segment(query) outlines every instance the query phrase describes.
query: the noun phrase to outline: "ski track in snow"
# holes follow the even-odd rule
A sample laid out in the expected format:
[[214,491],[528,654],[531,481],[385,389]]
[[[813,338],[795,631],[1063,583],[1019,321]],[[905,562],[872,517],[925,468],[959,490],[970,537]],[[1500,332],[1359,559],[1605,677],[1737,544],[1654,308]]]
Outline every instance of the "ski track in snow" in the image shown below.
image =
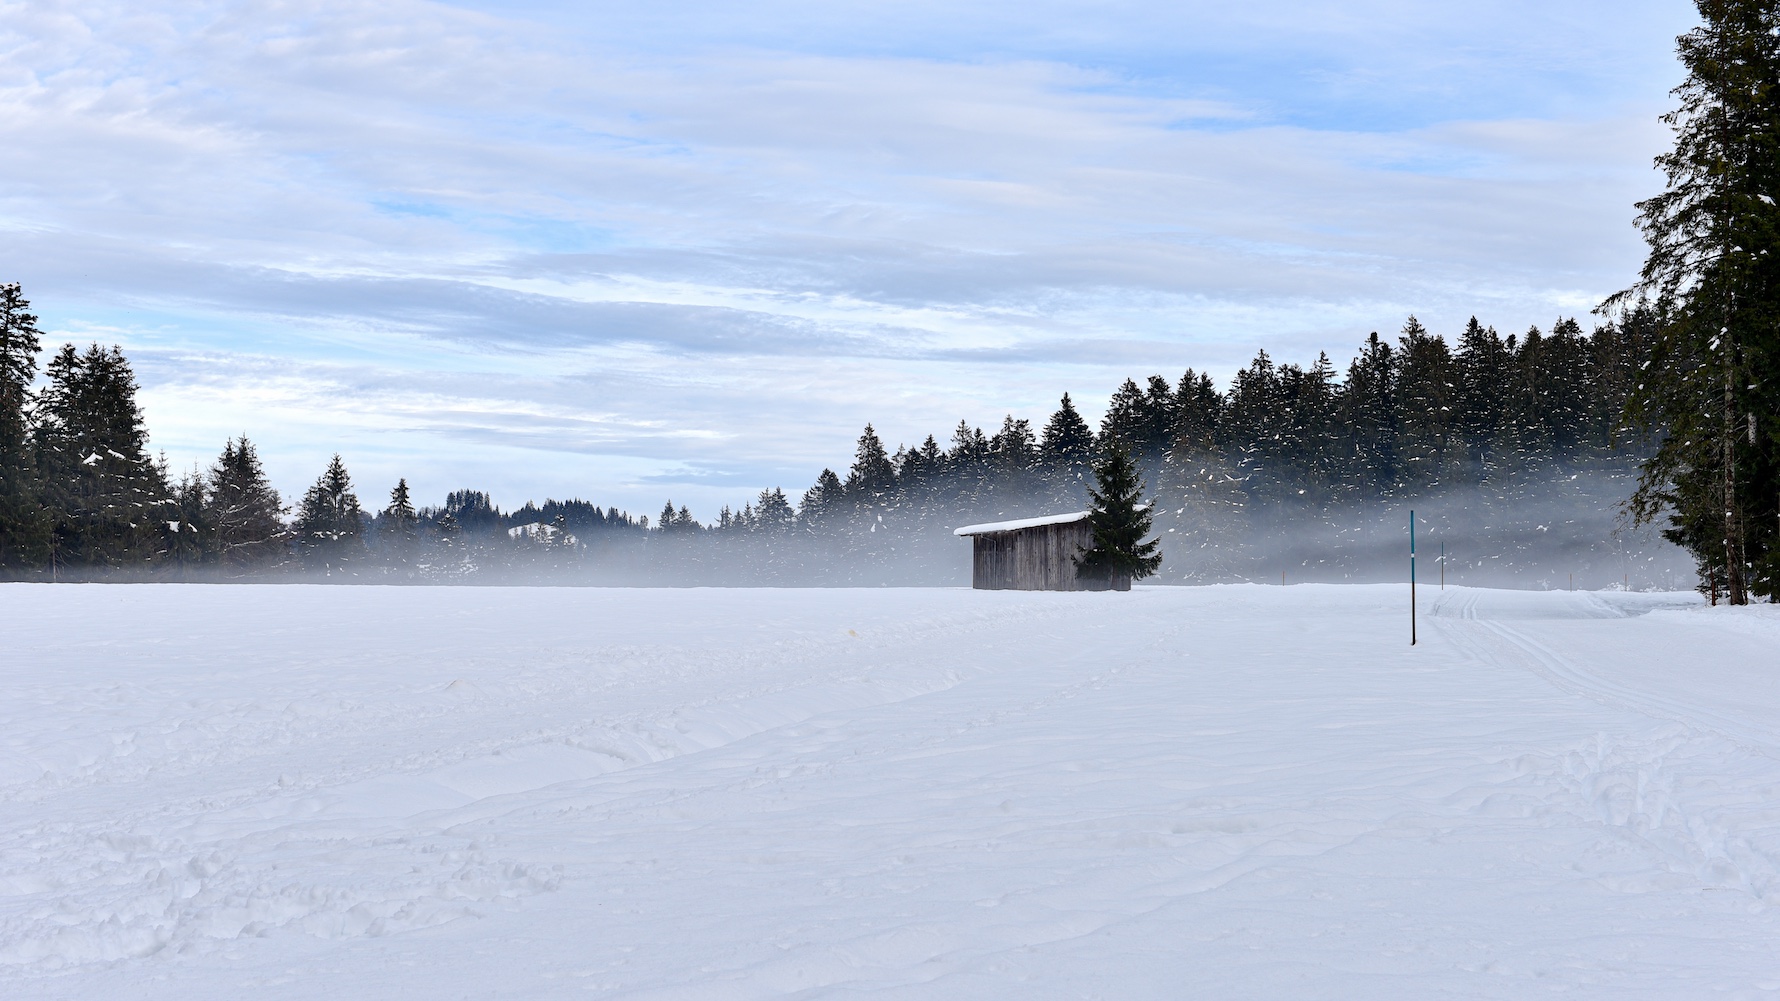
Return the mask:
[[0,993],[8,997],[856,997],[1520,997],[1553,989],[1599,997],[1761,996],[1779,988],[1780,810],[1780,620],[1767,609],[1703,609],[1692,596],[1448,590],[1423,598],[1423,643],[1408,648],[1403,588],[1361,586],[1150,588],[1123,595],[906,590],[686,590],[0,585],[11,634],[0,722]]

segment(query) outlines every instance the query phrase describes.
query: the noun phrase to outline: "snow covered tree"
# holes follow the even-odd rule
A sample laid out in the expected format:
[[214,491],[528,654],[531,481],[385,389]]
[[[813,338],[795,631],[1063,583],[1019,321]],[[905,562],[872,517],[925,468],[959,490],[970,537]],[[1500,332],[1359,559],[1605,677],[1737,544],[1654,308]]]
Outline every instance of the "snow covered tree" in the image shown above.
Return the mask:
[[855,506],[878,506],[888,501],[896,486],[896,471],[882,442],[872,426],[867,424],[856,445],[855,458],[845,483],[846,496]]
[[1470,481],[1474,483],[1491,483],[1502,466],[1509,407],[1512,402],[1513,359],[1509,348],[1493,328],[1486,328],[1473,316],[1460,336],[1455,358],[1459,374],[1455,423],[1463,445]]
[[1067,391],[1062,397],[1058,408],[1049,419],[1044,427],[1039,448],[1039,461],[1047,476],[1054,484],[1072,485],[1083,480],[1092,462],[1094,447],[1094,434],[1074,406]]
[[208,515],[210,509],[208,483],[202,472],[195,467],[170,486],[171,508],[167,513],[165,545],[160,555],[163,562],[181,579],[191,579],[215,558],[214,528],[210,523]]
[[1395,395],[1397,361],[1390,347],[1373,332],[1359,355],[1350,364],[1342,395],[1341,426],[1348,443],[1346,475],[1362,497],[1393,496],[1398,483],[1395,447],[1397,418]]
[[147,428],[136,400],[137,384],[128,362],[116,346],[107,350],[94,343],[83,353],[65,344],[45,368],[49,383],[38,401],[33,442],[44,504],[52,523],[51,558],[54,565],[112,568],[146,564],[162,549],[165,522],[173,510],[162,470],[147,456]]
[[36,465],[29,438],[29,398],[36,372],[41,332],[18,283],[0,284],[0,569],[39,565],[47,555],[50,526],[41,506],[36,475]]
[[446,510],[440,514],[434,522],[434,532],[440,544],[451,548],[461,543],[462,535],[462,530],[455,517],[450,511]]
[[1015,500],[1024,498],[1031,490],[1031,475],[1037,463],[1037,445],[1028,420],[1015,418],[1010,414],[1005,417],[1002,427],[990,440],[990,459],[997,491]]
[[831,526],[842,509],[845,502],[846,491],[844,485],[832,469],[824,468],[813,486],[803,494],[799,507],[799,519],[809,531],[823,531]]
[[277,491],[270,485],[252,442],[244,435],[225,443],[224,450],[209,471],[205,501],[205,518],[212,533],[211,548],[226,574],[241,574],[275,565],[285,552],[286,531],[282,518],[284,507]]
[[967,421],[961,420],[953,431],[945,457],[946,475],[950,485],[945,495],[962,510],[971,510],[990,489],[990,448],[988,440],[980,428],[973,428]]
[[1078,573],[1088,579],[1108,581],[1115,590],[1128,590],[1131,582],[1153,575],[1162,564],[1158,540],[1143,540],[1153,526],[1149,506],[1139,504],[1144,488],[1129,454],[1117,441],[1111,443],[1095,466],[1096,486],[1089,490],[1091,505],[1088,519],[1092,529],[1092,548],[1077,556]]
[[782,489],[775,487],[772,491],[762,490],[758,496],[753,512],[753,529],[770,534],[779,534],[789,531],[796,521],[796,515]]
[[456,525],[467,536],[484,537],[498,534],[503,526],[503,515],[486,492],[470,489],[451,491],[447,496],[445,510],[452,514]]
[[392,489],[389,503],[378,522],[379,542],[383,549],[385,562],[406,566],[414,559],[419,542],[419,522],[405,478],[400,478],[396,487]]
[[1148,466],[1156,464],[1173,440],[1179,401],[1166,379],[1158,375],[1151,375],[1143,388],[1129,378],[1113,393],[1102,421],[1099,443],[1103,448],[1115,441],[1121,444],[1139,465]]
[[1453,405],[1460,379],[1456,364],[1444,340],[1432,335],[1412,314],[1402,328],[1395,400],[1398,413],[1393,444],[1402,485],[1413,491],[1422,491],[1453,483],[1463,465],[1461,449],[1462,439],[1453,426],[1455,416]]
[[944,456],[934,436],[929,434],[918,448],[899,450],[896,460],[896,474],[899,494],[906,500],[918,506],[933,501],[937,486],[945,479]]
[[1722,580],[1731,604],[1746,603],[1751,590],[1776,597],[1780,587],[1780,340],[1780,140],[1780,7],[1769,0],[1696,0],[1703,24],[1678,39],[1678,53],[1688,75],[1673,92],[1680,105],[1662,118],[1675,132],[1675,146],[1656,160],[1666,175],[1665,191],[1637,205],[1648,253],[1638,281],[1603,304],[1607,310],[1652,303],[1661,319],[1648,368],[1634,397],[1636,416],[1661,436],[1655,453],[1645,465],[1633,509],[1644,522],[1669,513],[1668,537],[1691,550],[1709,578]]
[[364,514],[341,457],[336,453],[327,468],[305,495],[296,526],[296,532],[307,566],[329,572],[344,571],[357,564],[364,548],[363,534]]
[[657,522],[657,530],[664,533],[678,534],[699,532],[703,527],[691,516],[688,506],[682,505],[676,510],[670,499],[666,502]]
[[1192,442],[1195,447],[1210,447],[1214,442],[1223,417],[1225,401],[1223,396],[1218,393],[1210,376],[1188,368],[1176,387],[1176,419],[1170,448],[1176,447],[1182,440]]

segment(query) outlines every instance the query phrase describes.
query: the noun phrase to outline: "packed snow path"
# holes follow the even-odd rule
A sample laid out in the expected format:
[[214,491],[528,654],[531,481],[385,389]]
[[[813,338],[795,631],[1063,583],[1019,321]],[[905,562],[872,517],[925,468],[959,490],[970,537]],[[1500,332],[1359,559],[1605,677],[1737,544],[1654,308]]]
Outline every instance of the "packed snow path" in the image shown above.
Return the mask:
[[1773,608],[1705,609],[1691,596],[1423,589],[1422,645],[1408,648],[1405,588],[1360,586],[1141,588],[1128,594],[878,590],[662,590],[0,585],[6,639],[0,674],[0,995],[9,998],[984,998],[1522,998],[1552,990],[1600,998],[1752,996],[1780,989],[1780,625]]

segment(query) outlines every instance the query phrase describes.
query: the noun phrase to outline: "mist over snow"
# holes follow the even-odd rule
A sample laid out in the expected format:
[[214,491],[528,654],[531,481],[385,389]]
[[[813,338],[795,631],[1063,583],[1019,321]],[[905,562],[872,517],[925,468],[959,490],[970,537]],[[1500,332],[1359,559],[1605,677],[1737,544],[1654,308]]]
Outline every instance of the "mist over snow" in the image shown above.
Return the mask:
[[230,434],[253,436],[280,491],[296,497],[338,450],[370,499],[405,475],[421,499],[471,485],[505,505],[576,495],[646,513],[670,496],[704,519],[771,486],[802,489],[871,421],[893,446],[965,420],[991,427],[1006,413],[1040,419],[1068,389],[1092,420],[1120,378],[1197,367],[1225,378],[1263,346],[1280,359],[1345,358],[1369,331],[1394,332],[1410,312],[1449,338],[1471,314],[1507,332],[1581,313],[1629,280],[1641,257],[1630,203],[1654,191],[1675,36],[1692,21],[1687,4],[1314,5],[798,4],[28,3],[0,7],[1,280],[22,282],[53,337],[121,343],[139,373],[152,441],[181,467],[213,457]]

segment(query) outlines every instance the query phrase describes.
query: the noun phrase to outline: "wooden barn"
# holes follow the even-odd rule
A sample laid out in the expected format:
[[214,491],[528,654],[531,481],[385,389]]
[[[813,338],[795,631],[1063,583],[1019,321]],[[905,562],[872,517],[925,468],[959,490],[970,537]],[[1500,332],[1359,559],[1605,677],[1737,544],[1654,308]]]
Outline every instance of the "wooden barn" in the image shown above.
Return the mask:
[[1129,590],[1129,579],[1113,581],[1078,578],[1075,559],[1080,552],[1092,547],[1092,532],[1086,511],[957,528],[953,534],[973,540],[973,587],[979,589],[1058,590]]

